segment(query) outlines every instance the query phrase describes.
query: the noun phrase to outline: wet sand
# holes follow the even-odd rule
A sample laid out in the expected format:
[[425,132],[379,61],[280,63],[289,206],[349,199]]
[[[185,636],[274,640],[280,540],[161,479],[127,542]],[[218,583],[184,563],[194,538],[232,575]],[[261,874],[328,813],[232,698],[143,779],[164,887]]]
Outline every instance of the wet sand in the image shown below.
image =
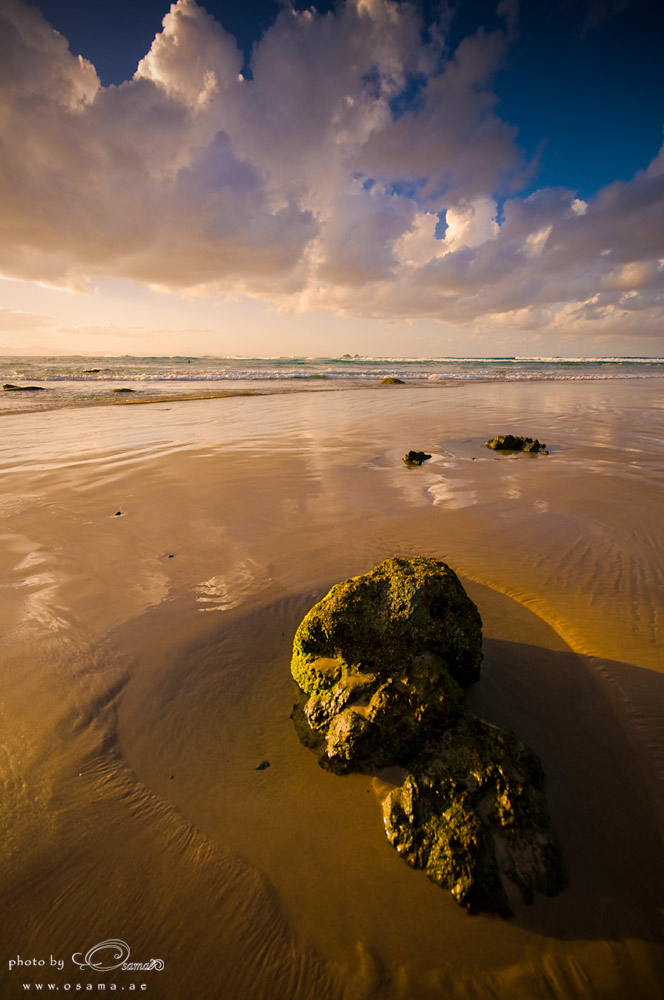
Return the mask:
[[[147,985],[148,995],[169,1000],[465,998],[657,998],[664,983],[662,823],[662,506],[664,479],[664,419],[659,382],[488,384],[397,392],[347,391],[28,414],[3,419],[0,656],[2,664],[2,842],[3,997],[23,994],[23,983]],[[384,838],[379,807],[386,785],[368,777],[325,774],[297,739],[289,717],[294,693],[289,671],[291,637],[305,612],[336,581],[364,571],[393,554],[439,556],[459,573],[483,616],[485,641],[482,679],[471,694],[475,710],[518,733],[543,759],[551,814],[560,836],[571,884],[562,896],[517,906],[514,919],[470,918],[445,893],[403,863]],[[74,966],[70,957],[112,937],[129,943],[132,961],[164,960],[163,971],[97,973]],[[498,456],[482,446],[485,439],[507,431],[537,436],[550,447],[550,456]],[[434,456],[420,469],[406,469],[400,457],[412,447]],[[18,957],[44,959],[46,967],[8,966]]]

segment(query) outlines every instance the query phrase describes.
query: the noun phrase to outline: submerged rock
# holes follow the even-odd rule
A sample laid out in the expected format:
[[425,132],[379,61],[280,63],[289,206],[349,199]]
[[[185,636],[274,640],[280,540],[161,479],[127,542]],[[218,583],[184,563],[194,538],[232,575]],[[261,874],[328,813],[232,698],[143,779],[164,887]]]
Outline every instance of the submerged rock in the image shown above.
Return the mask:
[[27,386],[20,386],[8,383],[3,385],[3,390],[8,391],[25,391],[29,392],[42,391],[46,391],[44,387],[31,385]]
[[404,463],[409,466],[421,466],[423,462],[431,458],[432,456],[422,451],[418,451],[410,450],[403,458]]
[[130,388],[124,387],[120,388],[112,388],[110,391],[114,393],[130,393],[134,392],[134,390]]
[[396,764],[410,771],[403,784],[384,800],[384,821],[387,838],[411,866],[421,868],[471,913],[486,911],[509,916],[510,909],[504,880],[512,880],[528,903],[536,890],[552,895],[564,885],[559,846],[547,816],[541,766],[532,751],[511,734],[471,714],[466,706],[463,689],[479,679],[481,653],[481,618],[454,572],[445,563],[431,557],[387,559],[371,572],[336,585],[304,618],[294,638],[291,672],[302,694],[292,715],[300,740],[318,755],[321,766],[339,773],[354,771],[370,773]]
[[381,379],[381,384],[393,385],[400,384],[405,384],[403,380],[397,377],[388,376]]
[[494,450],[505,450],[522,451],[528,453],[537,453],[548,454],[545,444],[536,439],[508,434],[508,435],[499,436],[486,442],[486,446]]

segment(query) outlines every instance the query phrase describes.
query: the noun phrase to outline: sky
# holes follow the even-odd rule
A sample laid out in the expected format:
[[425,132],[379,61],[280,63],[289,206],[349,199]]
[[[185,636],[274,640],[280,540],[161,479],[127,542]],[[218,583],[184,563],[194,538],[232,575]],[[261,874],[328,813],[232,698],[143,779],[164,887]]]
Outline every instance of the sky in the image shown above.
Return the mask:
[[346,0],[291,4],[277,0],[176,0],[95,0],[0,0],[0,354],[273,355],[472,356],[664,356],[664,25],[660,3],[653,0]]

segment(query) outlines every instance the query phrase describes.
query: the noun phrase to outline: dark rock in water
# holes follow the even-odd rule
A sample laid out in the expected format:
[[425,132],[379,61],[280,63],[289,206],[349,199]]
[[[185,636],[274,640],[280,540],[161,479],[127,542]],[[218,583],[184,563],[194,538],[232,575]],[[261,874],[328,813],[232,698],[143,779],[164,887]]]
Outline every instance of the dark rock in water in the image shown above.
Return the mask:
[[405,384],[403,380],[397,377],[385,377],[381,379],[381,384],[391,385],[400,384]]
[[117,511],[114,516],[122,516],[122,511]]
[[270,762],[266,760],[264,760],[254,769],[262,771],[270,767]]
[[528,453],[539,453],[548,454],[545,444],[529,437],[516,436],[509,434],[494,438],[486,442],[486,446],[494,450],[505,450],[522,451]]
[[88,369],[84,370],[84,373],[99,373],[101,370],[97,368],[91,368],[93,369]]
[[409,466],[421,466],[423,462],[431,458],[431,455],[421,451],[410,450],[403,458],[404,463]]
[[439,559],[420,557],[388,559],[369,573],[336,585],[304,618],[295,635],[291,671],[302,695],[291,716],[301,741],[318,755],[321,766],[336,772],[358,771],[369,773],[396,764],[410,771],[402,786],[391,792],[384,801],[384,822],[388,839],[410,865],[422,869],[470,912],[511,913],[503,881],[512,880],[528,903],[536,890],[551,895],[564,887],[560,850],[545,807],[542,769],[534,753],[514,736],[468,712],[462,689],[478,680],[481,657],[481,618],[453,571]]
[[111,392],[116,393],[130,393],[134,392],[134,390],[130,388],[122,387],[124,388],[114,388],[110,390]]
[[8,384],[3,384],[3,390],[8,391],[30,392],[41,391],[46,391],[44,387],[36,386],[19,386],[12,384],[6,383]]

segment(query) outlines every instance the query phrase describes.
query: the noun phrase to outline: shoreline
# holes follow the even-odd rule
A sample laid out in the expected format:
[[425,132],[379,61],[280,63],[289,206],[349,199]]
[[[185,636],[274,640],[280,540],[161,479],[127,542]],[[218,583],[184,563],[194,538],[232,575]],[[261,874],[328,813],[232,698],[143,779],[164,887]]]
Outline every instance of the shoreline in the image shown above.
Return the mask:
[[127,398],[128,393],[149,392],[144,389],[129,389],[127,396],[117,390],[109,389],[110,398],[100,398],[92,400],[64,400],[59,403],[44,399],[44,405],[0,410],[0,418],[35,413],[133,405],[147,405],[163,403],[193,402],[225,398],[294,395],[308,393],[373,391],[380,390],[397,392],[433,389],[447,389],[486,385],[504,386],[538,384],[574,384],[594,385],[598,383],[630,382],[659,382],[660,377],[654,375],[621,377],[613,375],[604,377],[596,376],[586,378],[514,377],[499,380],[487,378],[405,381],[400,385],[381,384],[380,379],[373,383],[362,381],[351,383],[339,380],[337,384],[319,385],[323,378],[311,378],[312,382],[317,384],[307,385],[228,389],[182,394],[166,393],[145,399]]

